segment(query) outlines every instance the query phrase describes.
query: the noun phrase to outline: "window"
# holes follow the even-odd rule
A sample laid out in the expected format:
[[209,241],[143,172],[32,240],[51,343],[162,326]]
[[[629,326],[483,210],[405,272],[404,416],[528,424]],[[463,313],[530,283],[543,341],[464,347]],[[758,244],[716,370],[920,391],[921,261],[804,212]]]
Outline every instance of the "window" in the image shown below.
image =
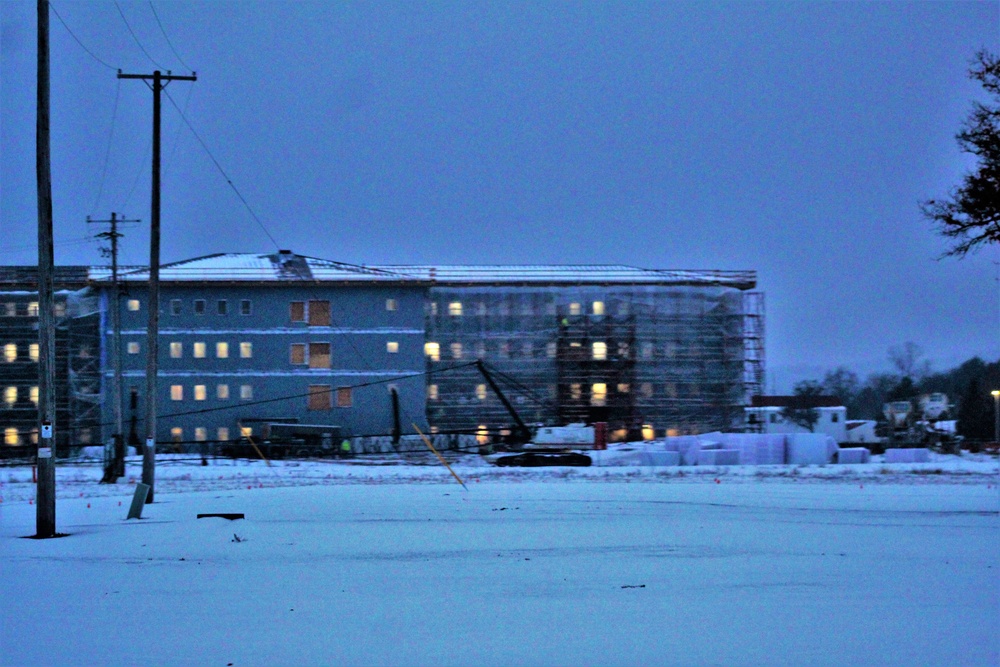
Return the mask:
[[[29,302],[28,306],[27,315],[29,317],[38,317],[39,313],[39,306],[38,302]],[[138,301],[135,300],[136,306],[133,310],[138,310]]]
[[200,442],[207,441],[207,429],[204,427],[195,427],[195,440]]
[[18,399],[18,390],[16,386],[7,386],[4,391],[4,402],[9,406],[7,407],[12,407],[16,403]]
[[630,358],[630,347],[628,342],[619,341],[617,345],[617,354],[620,358],[625,359]]
[[4,344],[4,357],[7,362],[15,362],[17,358],[17,348],[16,344],[12,343]]
[[240,386],[240,398],[243,400],[253,400],[253,390],[252,385],[245,384]]
[[461,343],[456,342],[450,344],[450,350],[452,358],[457,360],[462,358],[463,351]]
[[290,364],[301,365],[306,363],[306,348],[305,344],[299,343],[295,343],[290,345]]
[[11,427],[7,427],[4,432],[4,445],[15,446],[20,444],[20,439],[19,434],[17,428]]
[[618,393],[629,393],[631,388],[629,383],[620,383],[616,385]]
[[[127,302],[127,309],[134,312],[139,311],[140,307],[140,302],[136,299],[129,299]],[[36,309],[37,311],[37,306]]]
[[228,342],[216,342],[216,358],[229,358],[229,349]]
[[651,359],[653,356],[654,347],[652,342],[642,342],[640,346],[640,354],[643,359]]
[[29,397],[32,403],[33,403],[37,406],[39,402],[39,386],[32,386],[29,390]]
[[607,393],[607,387],[606,383],[593,383],[591,389],[591,406],[602,406],[606,405]]
[[331,355],[330,353],[331,347],[329,343],[309,343],[309,353],[308,364],[310,368],[331,368]]
[[138,354],[140,350],[140,346],[138,342],[132,341],[127,343],[127,354]]
[[475,392],[477,399],[482,401],[486,400],[487,394],[487,389],[485,384],[477,384],[476,387]]
[[308,313],[308,326],[331,326],[330,302],[323,300],[314,300],[309,302]]
[[770,423],[774,424],[778,422],[777,415],[772,413],[770,416]]
[[230,396],[229,388],[229,384],[218,384],[216,393],[217,399],[222,400],[228,400]]
[[605,305],[603,301],[594,301],[592,304],[592,315],[603,316],[605,313]]
[[448,304],[448,314],[451,316],[462,316],[463,312],[462,302],[455,301]]
[[240,431],[241,437],[249,439],[253,434],[253,428],[248,426],[240,426]]
[[485,342],[480,340],[475,343],[475,357],[479,359],[486,359],[486,347]]
[[169,345],[170,357],[173,358],[182,358],[182,342],[171,342]]
[[440,344],[435,342],[426,342],[424,347],[425,351],[425,355],[432,361],[440,361]]
[[305,322],[305,302],[298,301],[290,302],[290,320],[293,322]]
[[569,304],[569,315],[580,315],[582,311],[581,310],[581,304],[575,302]]
[[836,413],[831,413],[831,417],[830,421],[836,424],[839,420],[839,415]]
[[352,405],[352,389],[349,387],[339,387],[337,390],[337,407],[342,408],[350,408]]
[[183,385],[171,385],[170,392],[171,400],[176,401],[183,401]]
[[399,349],[399,343],[394,341],[388,341],[386,344],[386,348],[388,353],[398,353]]
[[624,317],[629,315],[629,303],[625,301],[622,301],[618,303],[617,313],[619,317]]
[[228,311],[228,301],[223,299],[217,301],[217,314],[221,316],[227,315]]
[[557,344],[554,342],[550,342],[546,344],[546,356],[549,358],[555,358],[557,351]]
[[534,315],[534,310],[532,302],[525,302],[521,304],[520,311],[521,316],[530,316]]
[[245,299],[240,301],[240,314],[244,316],[248,316],[252,314],[252,305],[251,300]]
[[16,316],[16,303],[11,302],[8,302],[0,304],[0,316],[12,317]]
[[240,358],[252,358],[252,342],[240,342]]
[[436,384],[429,384],[427,387],[427,398],[431,401],[435,401],[439,399],[439,386]]
[[206,358],[207,347],[205,342],[193,342],[193,358]]
[[498,346],[497,353],[497,357],[500,359],[508,359],[510,356],[510,343],[506,341],[501,341]]
[[171,299],[170,302],[170,314],[176,316],[181,314],[181,299]]
[[228,427],[217,427],[217,440],[222,441],[228,441],[230,436],[229,429]]
[[477,430],[476,435],[477,443],[483,445],[487,444],[489,441],[489,433],[485,424],[479,424]]
[[479,301],[476,305],[476,314],[480,316],[485,316],[487,313],[487,306],[485,302]]
[[62,301],[53,303],[53,313],[54,317],[59,318],[65,316],[66,312],[66,303]]
[[592,343],[592,358],[595,360],[607,360],[607,343],[602,341],[596,341]]
[[[29,358],[34,362],[38,362],[39,358],[39,343],[30,343],[29,346]],[[85,349],[90,349],[88,348],[81,347],[81,352]]]
[[179,443],[183,442],[183,429],[180,427],[174,427],[170,429],[171,438],[174,443]]
[[194,313],[197,315],[204,315],[206,308],[206,301],[203,299],[195,299],[194,302]]
[[534,355],[534,347],[531,341],[526,341],[522,343],[522,355],[526,358],[532,358]]
[[570,395],[572,400],[580,400],[582,396],[582,385],[579,383],[571,383],[570,386]]
[[647,382],[640,385],[640,392],[642,396],[648,398],[653,396],[653,387],[652,383]]
[[438,306],[437,302],[431,302],[427,305],[429,306],[430,315],[433,316],[437,316],[438,314]]
[[[310,385],[308,389],[307,406],[307,410],[328,410],[332,409],[332,387],[329,385]],[[338,405],[339,403],[339,390],[338,391]]]
[[397,303],[396,299],[391,299],[386,299],[386,311],[397,311]]
[[194,385],[194,401],[205,401],[207,397],[206,385]]

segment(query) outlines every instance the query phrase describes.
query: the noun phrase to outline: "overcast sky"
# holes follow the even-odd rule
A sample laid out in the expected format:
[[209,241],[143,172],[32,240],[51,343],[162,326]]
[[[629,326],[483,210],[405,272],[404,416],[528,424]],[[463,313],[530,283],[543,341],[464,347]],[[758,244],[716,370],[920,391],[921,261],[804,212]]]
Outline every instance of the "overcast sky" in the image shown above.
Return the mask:
[[[357,263],[620,263],[652,268],[756,270],[767,302],[768,389],[787,390],[792,382],[844,363],[863,374],[888,368],[887,347],[914,340],[941,371],[973,355],[1000,358],[1000,252],[990,249],[963,260],[938,259],[947,246],[919,214],[919,201],[947,193],[969,165],[953,138],[980,89],[966,74],[977,49],[1000,50],[1000,2],[846,3],[457,2],[453,3],[119,2],[56,2],[52,6],[95,59],[78,44],[55,15],[51,16],[52,168],[57,264],[102,263],[85,218],[106,219],[112,211],[143,220],[123,241],[124,263],[147,264],[152,93],[141,81],[118,80],[115,72],[197,71],[198,82],[170,84],[163,111],[163,262],[220,252],[272,252],[276,247],[227,183],[172,104],[178,105],[278,245],[306,255]],[[0,2],[0,264],[35,264],[37,216],[34,162],[36,2]]]

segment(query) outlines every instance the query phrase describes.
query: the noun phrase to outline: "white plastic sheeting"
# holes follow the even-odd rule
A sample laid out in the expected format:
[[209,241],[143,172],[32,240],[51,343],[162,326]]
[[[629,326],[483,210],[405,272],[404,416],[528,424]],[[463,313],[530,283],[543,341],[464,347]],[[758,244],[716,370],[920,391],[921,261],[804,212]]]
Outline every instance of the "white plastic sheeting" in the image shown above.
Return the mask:
[[838,454],[838,463],[843,464],[849,464],[870,463],[870,450],[863,447],[855,447],[853,448],[840,448]]
[[834,439],[826,435],[813,433],[805,434],[787,434],[787,463],[802,465],[831,463],[839,448]]
[[739,464],[746,465],[780,465],[786,462],[786,434],[726,433],[713,432],[700,437],[720,443],[719,448],[739,451]]
[[699,453],[698,465],[738,465],[740,462],[740,454],[739,450],[731,449],[703,449]]
[[898,448],[894,448],[885,450],[884,462],[889,463],[922,463],[929,462],[929,450],[925,448],[908,448],[904,449]]

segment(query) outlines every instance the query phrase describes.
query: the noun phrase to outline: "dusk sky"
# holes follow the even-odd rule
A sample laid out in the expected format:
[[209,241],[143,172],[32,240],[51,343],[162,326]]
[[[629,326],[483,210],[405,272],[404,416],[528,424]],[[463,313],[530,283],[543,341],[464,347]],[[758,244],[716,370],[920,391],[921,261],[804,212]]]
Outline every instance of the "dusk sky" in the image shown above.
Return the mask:
[[[792,382],[844,364],[862,374],[889,369],[886,348],[912,340],[939,371],[973,356],[1000,358],[1000,249],[991,248],[962,260],[940,257],[949,247],[919,212],[920,201],[947,194],[970,164],[953,139],[973,100],[984,95],[966,73],[977,49],[1000,51],[1000,2],[787,3],[383,2],[56,2],[52,5],[93,58],[51,14],[52,170],[57,264],[103,263],[85,220],[119,213],[144,222],[124,230],[123,263],[148,263],[152,93],[141,81],[116,79],[116,73],[197,72],[197,83],[173,82],[163,100],[163,262],[220,252],[273,252],[278,246],[306,255],[355,263],[490,264],[625,264],[649,268],[755,270],[766,301],[768,389],[789,390]],[[0,264],[36,264],[37,205],[34,162],[36,49],[36,2],[1,2],[0,7]],[[172,105],[178,105],[278,245],[266,235]]]

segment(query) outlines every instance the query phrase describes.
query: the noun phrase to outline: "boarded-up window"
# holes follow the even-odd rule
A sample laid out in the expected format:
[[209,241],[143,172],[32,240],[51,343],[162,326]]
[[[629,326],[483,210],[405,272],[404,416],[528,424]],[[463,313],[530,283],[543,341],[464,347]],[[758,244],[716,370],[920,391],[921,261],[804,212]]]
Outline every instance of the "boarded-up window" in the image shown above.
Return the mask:
[[330,311],[330,301],[313,300],[315,301],[309,301],[308,316],[308,324],[311,326],[330,326],[331,322]]
[[296,344],[291,344],[290,351],[290,364],[305,364],[306,362],[305,344],[300,343]]
[[307,406],[309,410],[330,410],[332,407],[332,389],[330,385],[310,385],[309,389]]
[[310,368],[331,368],[330,349],[330,343],[309,343],[309,354],[308,363]]
[[305,302],[298,301],[290,302],[290,320],[293,322],[305,322]]
[[352,389],[349,387],[341,387],[337,389],[337,406],[341,408],[350,408],[352,405]]

